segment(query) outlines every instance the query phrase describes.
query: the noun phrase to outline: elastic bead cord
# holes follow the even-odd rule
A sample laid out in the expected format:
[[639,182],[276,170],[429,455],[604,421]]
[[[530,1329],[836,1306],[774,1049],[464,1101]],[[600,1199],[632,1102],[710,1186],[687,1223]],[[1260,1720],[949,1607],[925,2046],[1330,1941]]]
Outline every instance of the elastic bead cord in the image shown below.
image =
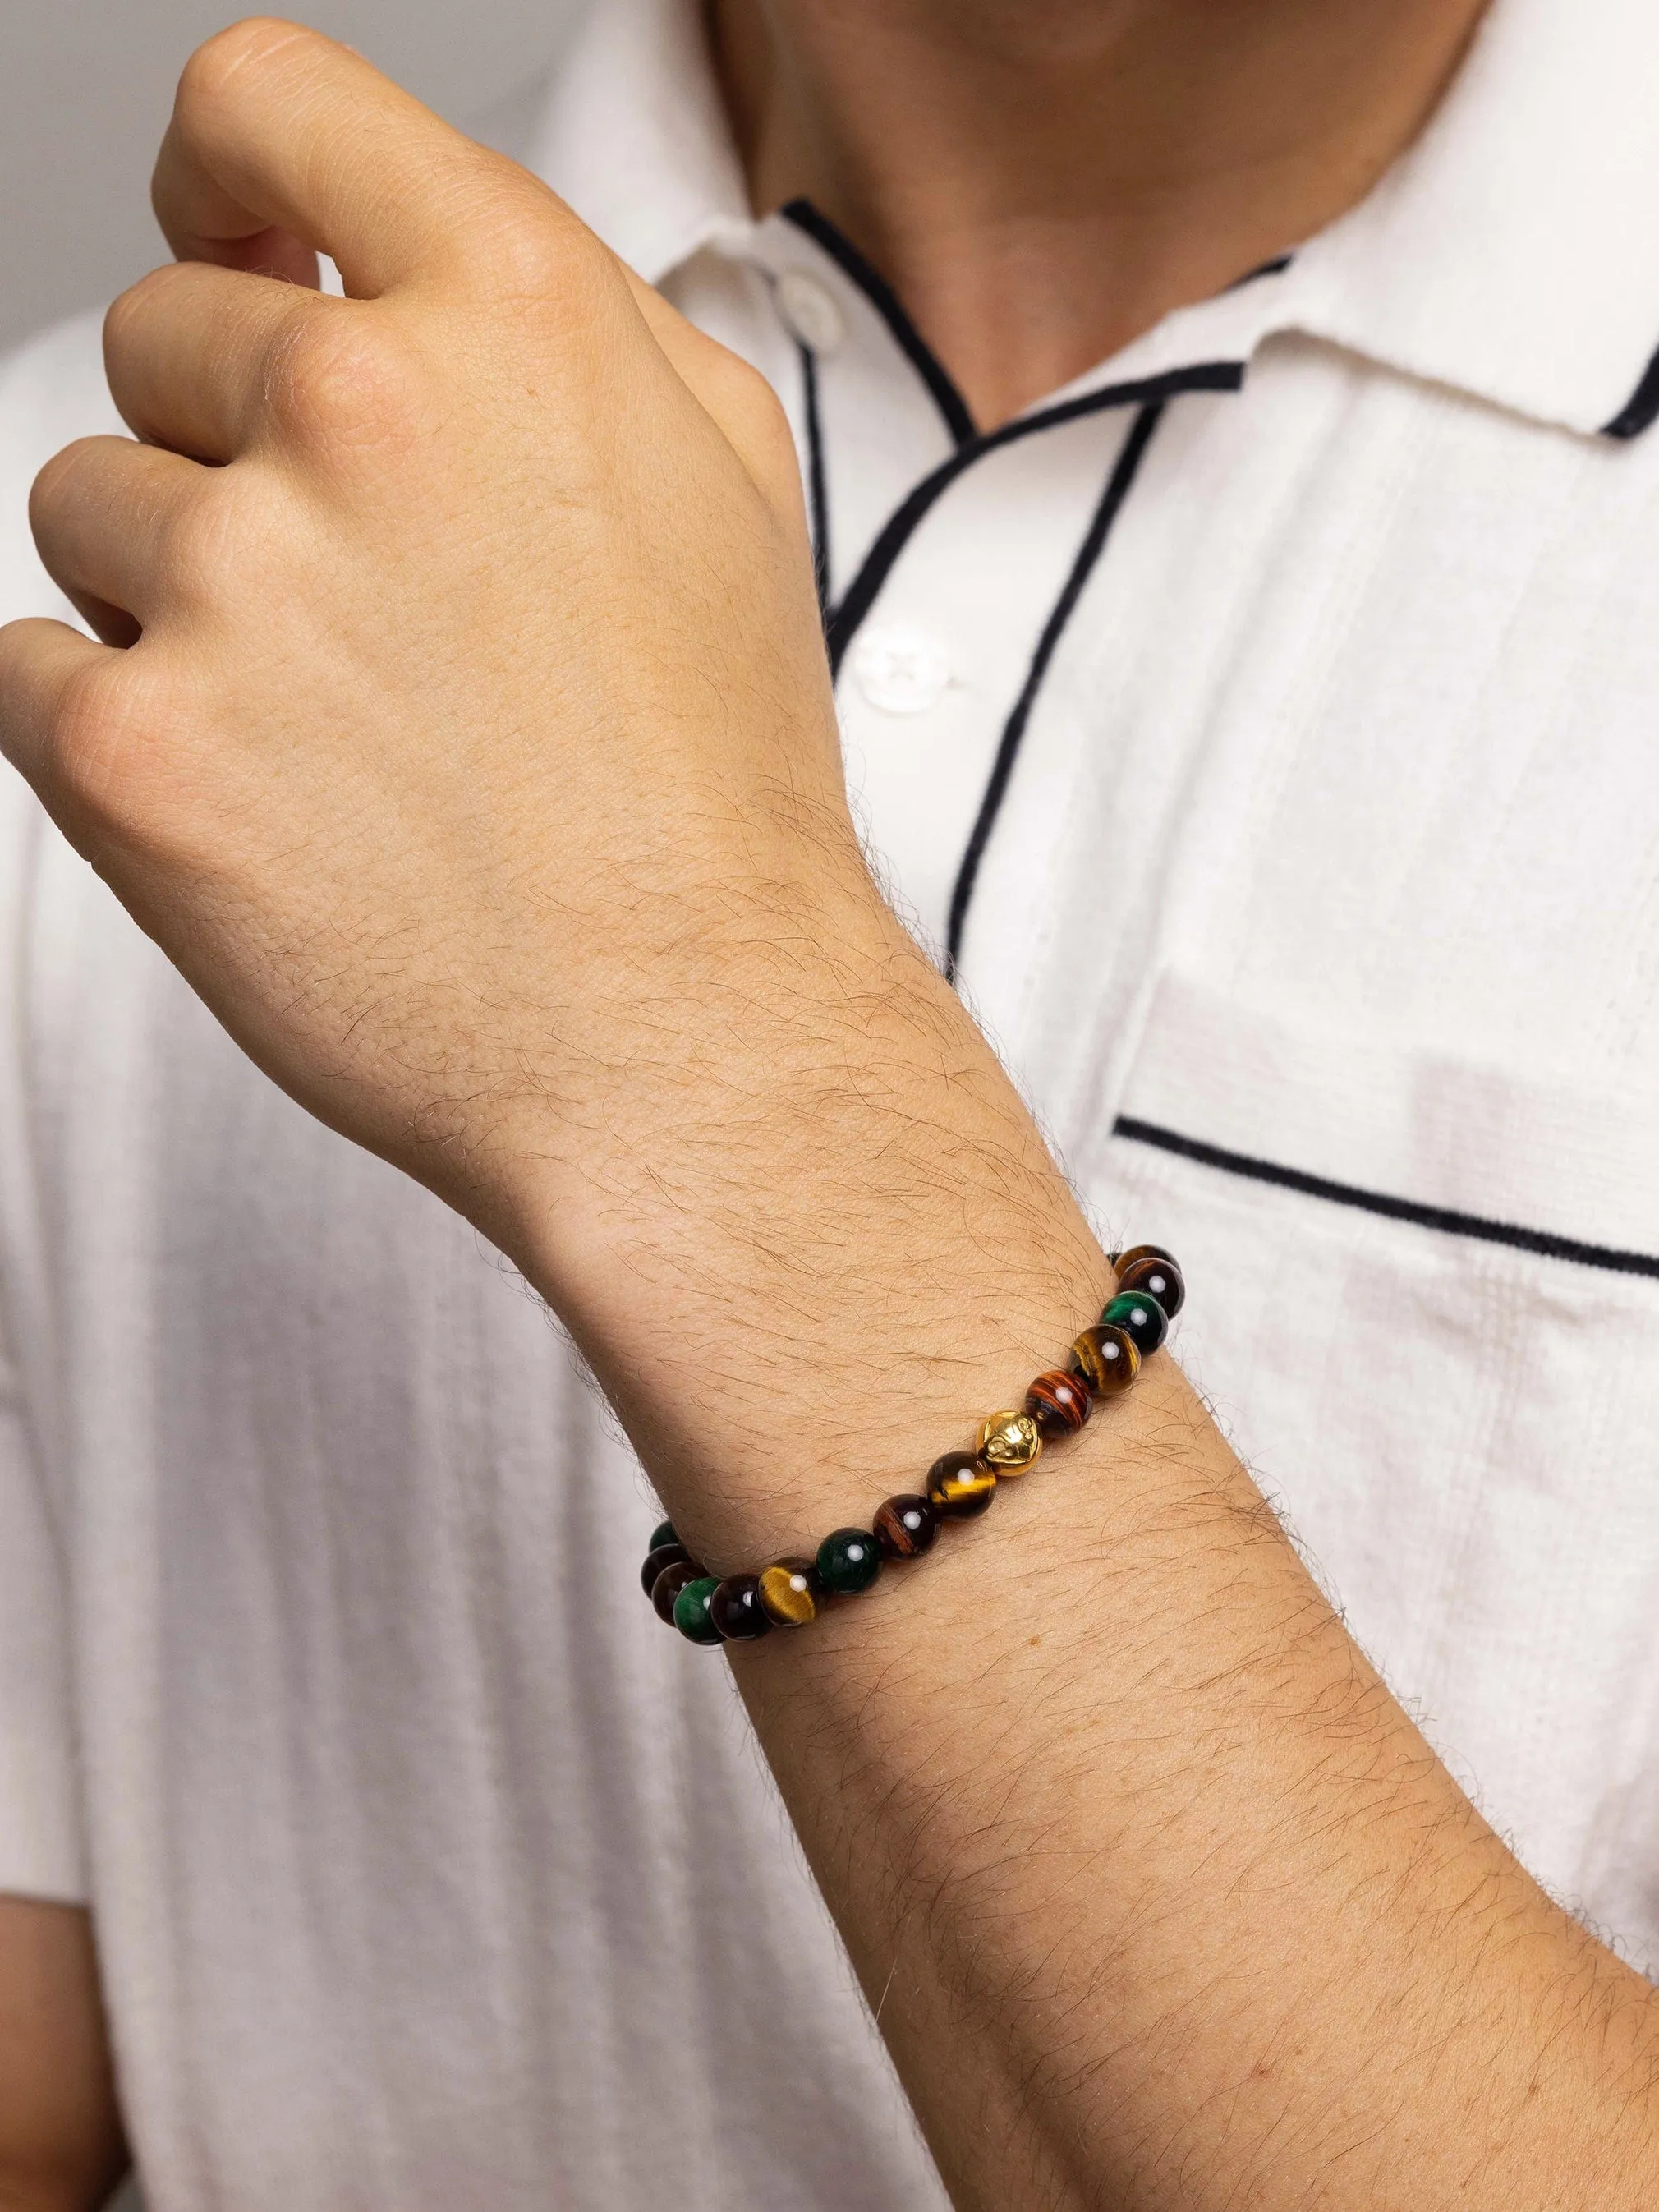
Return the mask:
[[1050,1369],[1033,1380],[1019,1408],[993,1413],[980,1425],[973,1449],[946,1452],[929,1469],[922,1491],[891,1496],[876,1511],[871,1528],[839,1528],[825,1538],[813,1558],[784,1558],[760,1571],[717,1577],[696,1560],[666,1520],[653,1531],[641,1576],[658,1615],[699,1645],[753,1641],[774,1630],[810,1625],[831,1598],[856,1596],[873,1587],[887,1565],[909,1562],[929,1552],[946,1524],[976,1518],[990,1507],[1000,1481],[1020,1478],[1035,1466],[1047,1446],[1063,1443],[1083,1430],[1099,1402],[1124,1392],[1167,1340],[1169,1326],[1185,1304],[1185,1280],[1171,1254],[1149,1243],[1109,1255],[1119,1286],[1098,1319],[1074,1340],[1069,1367]]

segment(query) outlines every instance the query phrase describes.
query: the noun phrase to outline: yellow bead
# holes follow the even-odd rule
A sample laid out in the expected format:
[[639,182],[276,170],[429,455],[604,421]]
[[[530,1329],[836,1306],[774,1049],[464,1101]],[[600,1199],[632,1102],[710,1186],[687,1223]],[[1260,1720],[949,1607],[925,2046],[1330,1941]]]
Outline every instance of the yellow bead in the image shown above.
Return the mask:
[[816,1577],[811,1563],[805,1559],[790,1559],[767,1567],[759,1577],[759,1602],[767,1618],[777,1626],[795,1626],[809,1624],[817,1618]]
[[1035,1420],[1024,1412],[1008,1410],[989,1415],[981,1425],[976,1443],[976,1455],[994,1469],[1000,1477],[1018,1474],[1031,1468],[1042,1449],[1042,1439]]

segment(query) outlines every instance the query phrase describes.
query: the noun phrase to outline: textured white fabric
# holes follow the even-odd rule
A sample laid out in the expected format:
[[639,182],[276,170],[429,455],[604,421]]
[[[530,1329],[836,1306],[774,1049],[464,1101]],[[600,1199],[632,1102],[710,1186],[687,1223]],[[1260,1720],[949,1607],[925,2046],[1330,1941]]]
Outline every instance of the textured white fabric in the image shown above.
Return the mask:
[[[1607,0],[1591,40],[1567,0],[1503,0],[1430,136],[1376,197],[1282,270],[1175,316],[1065,397],[1168,379],[1161,412],[1129,398],[967,458],[878,306],[831,250],[785,216],[750,223],[688,9],[672,0],[610,0],[538,123],[529,156],[647,274],[775,379],[811,458],[798,326],[814,330],[833,599],[845,598],[889,517],[931,470],[961,467],[896,557],[848,651],[839,688],[852,781],[872,846],[927,937],[945,939],[959,865],[1010,715],[1112,472],[1139,462],[1036,696],[963,933],[963,981],[1108,1232],[1170,1242],[1190,1267],[1180,1348],[1397,1688],[1540,1876],[1646,1960],[1659,1929],[1659,1275],[1597,1255],[1659,1251],[1659,436],[1605,440],[1659,344],[1659,151],[1642,106],[1659,63],[1659,25],[1638,0]],[[0,1285],[9,1364],[0,1395],[0,1885],[94,1902],[128,2112],[155,2210],[700,2206],[894,2212],[942,2201],[718,1664],[660,1631],[634,1581],[653,1506],[551,1324],[501,1261],[424,1194],[314,1125],[256,1074],[9,780],[0,789]],[[0,613],[61,610],[22,531],[27,477],[68,437],[112,425],[90,323],[41,340],[0,372]],[[1508,1242],[1422,1208],[1536,1233]],[[1182,389],[1218,362],[1243,389]]]

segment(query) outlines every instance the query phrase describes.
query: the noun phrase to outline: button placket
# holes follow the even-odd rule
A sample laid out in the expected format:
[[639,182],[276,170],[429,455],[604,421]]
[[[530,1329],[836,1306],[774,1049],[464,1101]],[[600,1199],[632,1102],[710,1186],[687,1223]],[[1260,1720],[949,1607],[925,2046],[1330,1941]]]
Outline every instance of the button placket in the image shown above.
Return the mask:
[[780,316],[793,336],[822,358],[832,357],[846,341],[846,323],[842,310],[822,280],[799,268],[788,268],[781,274],[776,282],[776,299]]
[[857,639],[853,655],[853,675],[861,694],[870,704],[885,714],[907,716],[924,714],[938,703],[952,679],[947,648],[937,636],[912,622],[891,621],[867,625]]

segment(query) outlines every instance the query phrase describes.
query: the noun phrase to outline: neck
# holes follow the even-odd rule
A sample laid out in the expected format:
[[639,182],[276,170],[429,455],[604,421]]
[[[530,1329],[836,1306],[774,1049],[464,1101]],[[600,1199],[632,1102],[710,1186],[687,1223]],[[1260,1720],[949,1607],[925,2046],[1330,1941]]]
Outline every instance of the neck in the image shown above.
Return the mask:
[[994,424],[1109,356],[1175,308],[1207,296],[1325,225],[1361,198],[1422,127],[1459,63],[1486,0],[711,0],[716,55],[757,211],[807,196],[884,272],[984,426]]

